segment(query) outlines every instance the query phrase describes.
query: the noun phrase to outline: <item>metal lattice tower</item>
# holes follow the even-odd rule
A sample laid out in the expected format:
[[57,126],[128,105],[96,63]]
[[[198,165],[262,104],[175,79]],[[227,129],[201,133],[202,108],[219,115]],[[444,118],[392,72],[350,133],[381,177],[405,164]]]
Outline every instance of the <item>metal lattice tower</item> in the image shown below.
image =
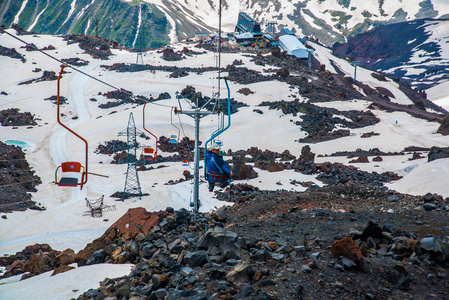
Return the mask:
[[132,197],[139,197],[141,200],[142,195],[140,183],[137,171],[137,151],[136,128],[132,112],[130,114],[128,125],[126,132],[119,133],[119,135],[127,135],[127,171],[125,185],[123,194],[122,201],[124,201],[126,196],[128,195]]

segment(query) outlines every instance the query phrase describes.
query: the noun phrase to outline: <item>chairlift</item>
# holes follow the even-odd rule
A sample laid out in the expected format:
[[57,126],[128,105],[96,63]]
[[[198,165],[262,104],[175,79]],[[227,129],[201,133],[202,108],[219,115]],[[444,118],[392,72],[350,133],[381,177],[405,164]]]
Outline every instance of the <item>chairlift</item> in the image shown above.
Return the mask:
[[[80,185],[82,190],[82,186],[85,182],[85,175],[87,178],[87,172],[85,172],[85,168],[78,162],[74,162],[70,161],[68,162],[64,162],[56,169],[55,174],[55,182],[58,186],[75,187]],[[74,173],[81,174],[81,181],[79,184],[79,176],[70,176],[66,173],[72,173],[69,175],[75,175]],[[61,177],[58,181],[58,174],[59,168],[65,176],[61,175]]]
[[143,129],[155,138],[155,148],[151,147],[145,147],[142,152],[141,157],[141,159],[146,160],[155,160],[157,156],[157,148],[158,140],[157,136],[148,130],[145,126],[145,108],[147,103],[146,101],[143,107]]
[[147,148],[143,148],[141,155],[141,159],[146,160],[154,160],[155,158],[155,152],[154,148],[148,147],[150,148],[145,147]]
[[[64,69],[68,65],[61,65],[61,69],[57,81],[57,122],[63,127],[80,139],[85,143],[85,165],[83,166],[80,162],[72,161],[64,162],[56,169],[55,174],[55,183],[59,186],[73,187],[80,186],[80,189],[82,189],[83,185],[86,184],[88,175],[88,144],[86,140],[78,134],[71,129],[65,125],[60,121],[60,80],[62,76]],[[59,179],[58,177],[58,173],[62,173]],[[75,175],[77,172],[78,176]],[[61,172],[57,171],[61,170]]]
[[176,144],[177,143],[177,139],[178,139],[177,135],[171,135],[170,138],[170,143]]
[[[178,142],[178,138],[180,134],[180,130],[173,122],[173,108],[172,108],[170,116],[171,121],[171,125],[175,127],[178,131],[178,135],[174,134],[171,135],[170,138],[169,142],[173,144],[179,143]],[[177,114],[177,110],[176,107],[174,113]]]

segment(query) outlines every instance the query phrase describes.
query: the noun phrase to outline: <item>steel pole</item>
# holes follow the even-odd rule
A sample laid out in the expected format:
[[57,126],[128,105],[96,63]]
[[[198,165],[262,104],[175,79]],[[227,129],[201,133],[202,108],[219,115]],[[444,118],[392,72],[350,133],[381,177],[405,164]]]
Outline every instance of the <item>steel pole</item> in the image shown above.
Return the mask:
[[199,209],[199,163],[200,159],[199,146],[199,129],[200,117],[199,113],[196,113],[194,117],[195,119],[195,145],[194,160],[195,164],[194,181],[193,201],[194,203],[194,212],[197,213]]

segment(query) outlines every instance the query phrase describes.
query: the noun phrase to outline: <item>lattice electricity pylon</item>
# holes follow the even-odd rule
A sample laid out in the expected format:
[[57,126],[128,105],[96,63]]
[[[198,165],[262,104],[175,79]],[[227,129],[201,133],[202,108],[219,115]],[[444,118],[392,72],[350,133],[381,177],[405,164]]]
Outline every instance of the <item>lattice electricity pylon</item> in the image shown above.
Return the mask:
[[123,202],[127,196],[134,197],[139,197],[141,200],[142,195],[140,183],[137,171],[137,145],[136,132],[137,132],[132,112],[130,114],[128,125],[126,132],[119,132],[118,135],[121,136],[127,135],[127,171],[125,185],[122,200]]

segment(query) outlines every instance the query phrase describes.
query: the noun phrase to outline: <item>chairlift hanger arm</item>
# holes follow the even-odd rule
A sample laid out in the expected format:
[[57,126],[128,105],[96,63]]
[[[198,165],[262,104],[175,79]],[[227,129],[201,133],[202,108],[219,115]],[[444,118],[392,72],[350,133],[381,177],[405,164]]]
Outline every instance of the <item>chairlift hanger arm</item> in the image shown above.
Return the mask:
[[[228,123],[226,127],[219,131],[213,134],[211,138],[207,140],[204,146],[204,151],[206,154],[207,150],[207,146],[211,141],[222,133],[230,127],[231,123],[231,108],[230,89],[226,77],[222,77],[222,78],[225,82],[227,88],[228,98]],[[207,168],[206,159],[206,155],[204,155],[204,171],[206,175],[207,173]]]
[[84,142],[85,146],[85,162],[83,174],[83,178],[80,184],[81,188],[87,182],[88,168],[88,142],[82,137],[74,131],[60,121],[60,80],[62,76],[64,69],[68,66],[66,65],[61,65],[61,67],[59,75],[57,81],[57,121],[60,125],[71,133],[73,134]]
[[158,140],[157,136],[148,130],[146,129],[145,124],[145,110],[147,102],[145,102],[143,108],[143,129],[155,138],[155,145],[156,143],[155,149],[155,153],[153,157],[153,161],[156,158],[157,154],[157,148]]

